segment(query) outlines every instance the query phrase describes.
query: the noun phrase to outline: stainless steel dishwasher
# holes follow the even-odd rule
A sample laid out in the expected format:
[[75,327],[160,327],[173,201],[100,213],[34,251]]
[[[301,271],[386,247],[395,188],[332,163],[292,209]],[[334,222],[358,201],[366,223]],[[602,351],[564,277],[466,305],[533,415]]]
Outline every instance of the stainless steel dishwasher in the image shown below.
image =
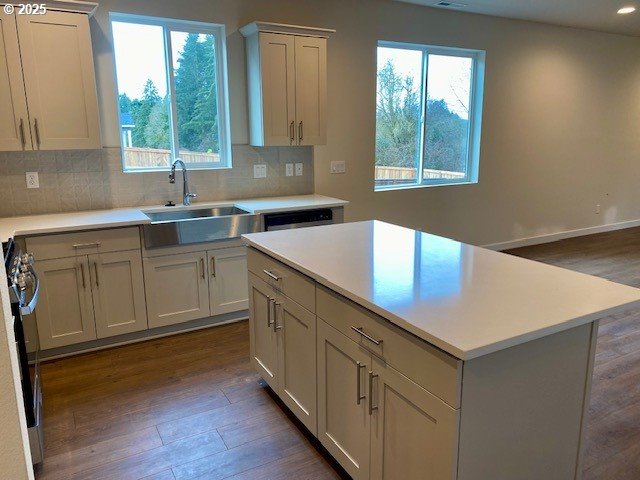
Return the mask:
[[307,210],[289,212],[264,214],[264,230],[269,231],[282,230],[324,225],[328,225],[336,223],[342,223],[343,219],[343,210],[341,206],[338,208],[330,208]]

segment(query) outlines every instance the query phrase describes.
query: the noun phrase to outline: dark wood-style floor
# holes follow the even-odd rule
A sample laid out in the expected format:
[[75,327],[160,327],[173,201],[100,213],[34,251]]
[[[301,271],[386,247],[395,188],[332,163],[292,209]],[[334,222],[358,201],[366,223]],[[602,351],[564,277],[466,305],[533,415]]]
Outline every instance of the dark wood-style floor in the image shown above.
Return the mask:
[[[234,324],[55,361],[41,365],[44,396],[45,460],[37,479],[179,480],[184,479],[331,479],[340,477],[324,455],[297,427],[252,371],[248,359],[248,328],[246,322]],[[640,479],[640,310],[601,321],[584,460],[584,479]],[[585,237],[515,250],[510,253],[640,287],[640,228]]]

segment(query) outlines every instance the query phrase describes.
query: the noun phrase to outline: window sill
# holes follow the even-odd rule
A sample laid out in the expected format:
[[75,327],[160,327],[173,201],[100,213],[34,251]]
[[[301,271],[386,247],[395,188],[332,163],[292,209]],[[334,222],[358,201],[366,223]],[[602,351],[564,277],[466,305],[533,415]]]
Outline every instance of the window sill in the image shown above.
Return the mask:
[[380,192],[384,192],[400,190],[418,189],[435,187],[464,186],[475,185],[479,182],[476,180],[466,180],[468,181],[452,182],[439,182],[416,184],[405,184],[385,186],[374,186],[374,190],[376,193]]

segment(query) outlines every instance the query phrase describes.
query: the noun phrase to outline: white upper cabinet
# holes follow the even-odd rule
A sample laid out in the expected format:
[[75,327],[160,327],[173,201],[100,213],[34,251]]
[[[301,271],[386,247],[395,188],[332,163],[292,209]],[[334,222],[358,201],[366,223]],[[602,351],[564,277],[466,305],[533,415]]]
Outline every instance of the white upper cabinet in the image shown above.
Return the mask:
[[297,129],[297,140],[299,145],[326,145],[326,39],[309,37],[295,37],[295,52],[296,66],[295,70],[296,86],[295,98]]
[[44,15],[4,15],[0,21],[0,150],[25,150],[92,149],[101,147],[100,131],[91,40],[87,13],[48,10]]
[[326,116],[327,38],[334,30],[255,22],[243,27],[240,31],[246,38],[250,136],[250,144],[256,146],[317,145],[326,144]]
[[0,150],[15,151],[26,149],[31,149],[31,140],[28,130],[28,122],[27,107],[22,74],[17,30],[14,16],[3,14],[0,18]]

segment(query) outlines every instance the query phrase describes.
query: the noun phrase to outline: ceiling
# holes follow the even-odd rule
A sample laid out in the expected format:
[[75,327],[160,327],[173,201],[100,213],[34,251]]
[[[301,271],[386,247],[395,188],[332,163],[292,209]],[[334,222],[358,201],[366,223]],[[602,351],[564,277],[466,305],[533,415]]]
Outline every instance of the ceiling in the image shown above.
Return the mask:
[[[451,2],[465,5],[464,7],[454,8],[436,7],[453,10],[534,21],[569,26],[614,33],[640,36],[640,0],[448,0]],[[637,11],[628,15],[617,15],[617,9],[629,5],[638,7]],[[440,0],[398,0],[433,7]]]

